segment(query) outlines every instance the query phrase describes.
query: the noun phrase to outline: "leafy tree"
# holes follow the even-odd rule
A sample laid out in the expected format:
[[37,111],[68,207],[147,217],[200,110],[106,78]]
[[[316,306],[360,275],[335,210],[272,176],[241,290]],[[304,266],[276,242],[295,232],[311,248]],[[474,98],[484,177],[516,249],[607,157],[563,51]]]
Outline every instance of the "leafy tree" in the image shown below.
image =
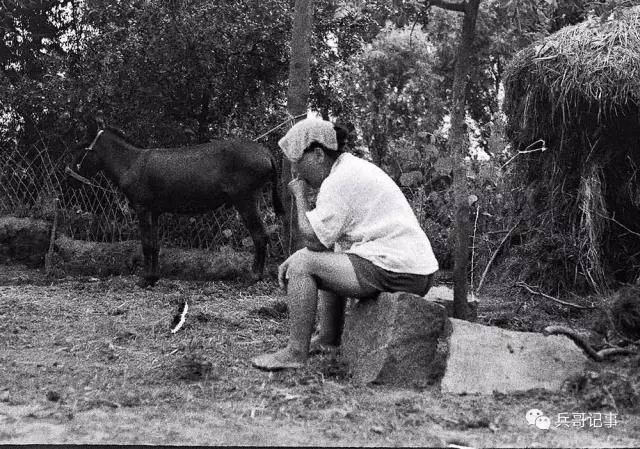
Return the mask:
[[105,5],[103,0],[87,1],[87,24],[95,30],[87,36],[82,84],[91,108],[101,108],[108,117],[117,117],[138,140],[152,144],[179,144],[204,141],[210,138],[245,132],[257,134],[264,121],[256,118],[283,105],[283,81],[286,75],[286,43],[289,23],[287,1],[272,0],[258,3],[247,0],[238,0],[219,3],[202,0],[123,2],[113,5]]
[[351,7],[348,2],[332,0],[315,0],[314,5],[313,18],[314,24],[311,44],[312,54],[310,77],[310,107],[320,112],[324,119],[328,120],[332,117],[350,116],[352,112],[345,101],[345,96],[349,94],[349,90],[345,91],[341,81],[343,71],[352,64],[352,60],[370,43],[374,40],[383,27],[391,13],[391,8],[382,1],[378,0],[365,2],[358,7]]
[[70,27],[70,23],[65,16],[63,8],[71,2],[60,0],[25,1],[4,0],[0,9],[0,28],[2,35],[0,42],[0,119],[3,144],[23,142],[28,148],[41,139],[56,141],[60,136],[56,133],[48,133],[43,131],[51,128],[58,122],[57,105],[64,102],[64,97],[57,93],[49,95],[49,84],[59,85],[61,80],[57,73],[62,65],[61,60],[65,53],[60,40]]
[[64,52],[60,44],[60,38],[66,30],[69,25],[63,20],[62,7],[71,2],[67,0],[18,1],[14,0],[4,0],[0,9],[0,22],[3,38],[0,42],[0,71],[7,77],[8,81],[15,84],[23,76],[33,79],[40,79],[44,73],[45,65],[43,61],[44,55],[55,53],[63,54]]
[[384,29],[367,49],[354,58],[341,76],[341,89],[344,93],[344,109],[348,108],[353,121],[361,131],[374,163],[390,167],[392,163],[388,149],[390,142],[402,141],[417,151],[425,141],[424,134],[431,133],[438,127],[444,113],[444,101],[437,91],[441,78],[433,72],[435,53],[427,35],[422,32],[420,28],[399,30],[392,28]]
[[[249,0],[235,0],[219,4],[205,0],[86,0],[74,1],[2,2],[9,8],[0,10],[3,29],[0,99],[6,131],[20,129],[20,136],[14,136],[21,148],[26,148],[42,138],[51,152],[61,152],[81,138],[82,130],[76,126],[86,114],[101,111],[108,122],[121,127],[141,145],[176,145],[203,141],[212,138],[242,133],[253,137],[264,131],[267,123],[280,121],[285,111],[285,85],[288,57],[285,46],[290,32],[289,2],[285,0],[267,0],[258,4]],[[9,137],[5,132],[3,141],[7,142]]]
[[[420,29],[433,51],[431,58],[432,72],[439,80],[434,93],[451,111],[452,89],[456,53],[457,31],[460,27],[462,18],[458,12],[434,7],[432,3],[424,0],[377,0],[364,2],[355,0],[346,0],[330,2],[319,0],[316,15],[318,25],[315,32],[312,72],[311,104],[326,117],[355,117],[350,100],[344,101],[350,96],[353,89],[343,82],[343,64],[349,71],[359,53],[367,48],[381,31],[387,33],[393,29]],[[503,70],[511,55],[524,46],[546,33],[554,7],[549,0],[487,0],[482,4],[471,56],[471,68],[467,90],[467,111],[473,119],[479,122],[485,138],[489,138],[492,120],[500,111],[498,102]],[[384,142],[377,147],[385,148]]]

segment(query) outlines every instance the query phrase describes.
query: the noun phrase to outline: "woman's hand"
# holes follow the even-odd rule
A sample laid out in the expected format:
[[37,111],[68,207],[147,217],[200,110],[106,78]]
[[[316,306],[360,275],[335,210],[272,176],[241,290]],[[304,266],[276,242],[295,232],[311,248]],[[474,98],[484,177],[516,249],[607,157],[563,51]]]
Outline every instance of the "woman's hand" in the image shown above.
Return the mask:
[[288,188],[292,195],[297,198],[305,195],[307,188],[308,183],[304,180],[297,177],[293,179],[288,183]]
[[288,282],[288,271],[291,264],[296,262],[296,258],[297,259],[304,257],[309,250],[305,248],[302,248],[290,256],[279,266],[278,271],[278,282],[280,287],[286,290]]
[[294,254],[290,256],[281,264],[280,265],[278,269],[278,283],[280,287],[286,291],[287,279],[287,272],[292,259],[295,254],[294,252]]

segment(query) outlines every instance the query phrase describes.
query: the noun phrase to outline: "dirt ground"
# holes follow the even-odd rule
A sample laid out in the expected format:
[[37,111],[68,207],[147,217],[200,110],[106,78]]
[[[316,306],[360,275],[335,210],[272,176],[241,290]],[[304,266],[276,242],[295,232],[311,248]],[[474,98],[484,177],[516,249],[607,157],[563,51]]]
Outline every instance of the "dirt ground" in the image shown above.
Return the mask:
[[[357,385],[348,379],[345,368],[334,356],[315,356],[303,371],[269,374],[250,367],[251,357],[286,344],[287,315],[279,303],[283,298],[273,278],[250,285],[239,281],[198,282],[163,278],[154,289],[139,289],[134,276],[48,278],[40,271],[13,265],[0,265],[0,444],[40,443],[194,445],[377,446],[570,447],[637,447],[640,437],[637,374],[640,358],[628,358],[592,366],[591,374],[563,393],[535,392],[509,395],[459,396],[442,394],[435,387],[421,390]],[[561,323],[579,326],[590,317],[509,290],[480,299],[479,321],[520,330],[540,330],[544,325]],[[178,303],[185,298],[192,304],[184,328],[174,335],[168,331]],[[540,408],[552,421],[548,431],[528,424],[525,418],[527,410]],[[561,426],[559,416],[587,416],[606,416],[601,425],[580,425],[577,418]],[[589,380],[601,390],[588,389]]]

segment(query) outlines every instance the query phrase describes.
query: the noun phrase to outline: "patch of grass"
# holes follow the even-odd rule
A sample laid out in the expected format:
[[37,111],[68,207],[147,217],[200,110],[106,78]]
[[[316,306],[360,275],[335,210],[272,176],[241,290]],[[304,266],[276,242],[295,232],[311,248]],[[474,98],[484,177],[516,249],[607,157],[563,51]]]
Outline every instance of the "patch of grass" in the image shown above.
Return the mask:
[[[39,419],[53,419],[61,423],[78,423],[94,410],[114,421],[108,437],[117,442],[139,442],[154,428],[163,433],[143,441],[171,444],[211,444],[217,440],[194,436],[196,430],[230,434],[224,441],[256,444],[255,435],[268,435],[271,439],[261,444],[388,445],[441,446],[455,439],[477,446],[522,445],[515,437],[523,434],[522,419],[527,408],[579,407],[578,393],[510,395],[476,398],[440,394],[436,388],[410,389],[358,385],[350,381],[347,370],[335,355],[327,354],[312,357],[305,368],[294,372],[267,373],[251,368],[250,359],[256,355],[285,346],[288,334],[283,294],[272,279],[249,284],[239,281],[186,281],[164,278],[152,289],[138,289],[135,276],[116,276],[109,278],[62,278],[45,285],[28,284],[0,286],[0,315],[9,326],[0,328],[0,341],[7,344],[0,353],[0,385],[8,388],[0,401],[0,407],[40,403],[46,411]],[[489,323],[500,312],[523,321],[522,327],[539,328],[549,319],[568,320],[577,325],[585,318],[578,315],[555,316],[534,300],[511,294],[490,296],[491,288],[480,304],[482,319]],[[185,299],[191,304],[185,326],[174,335],[168,330],[176,304]],[[538,441],[540,437],[524,428],[525,441]],[[609,370],[622,373],[638,367],[617,365]],[[0,442],[11,441],[11,429],[0,435]],[[622,430],[615,441],[629,443]],[[21,275],[37,278],[37,272],[27,271]],[[547,445],[562,445],[562,441],[549,439]],[[231,435],[254,435],[234,440]],[[20,276],[21,268],[10,276]],[[621,411],[622,400],[615,401]]]

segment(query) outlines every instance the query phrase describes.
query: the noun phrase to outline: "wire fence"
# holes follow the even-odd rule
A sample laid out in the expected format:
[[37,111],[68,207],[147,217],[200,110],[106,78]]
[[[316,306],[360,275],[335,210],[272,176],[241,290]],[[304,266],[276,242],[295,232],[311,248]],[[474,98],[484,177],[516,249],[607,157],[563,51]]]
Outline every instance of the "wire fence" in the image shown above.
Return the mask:
[[[92,184],[73,189],[67,182],[67,176],[64,170],[72,155],[65,154],[53,159],[45,145],[31,147],[28,151],[13,149],[0,149],[0,215],[36,218],[52,221],[57,213],[58,221],[58,232],[76,240],[103,242],[119,242],[139,239],[138,219],[123,193],[101,173],[91,179]],[[235,208],[223,207],[207,213],[194,215],[162,214],[159,221],[159,237],[161,246],[195,249],[217,250],[224,246],[239,250],[251,250],[253,244],[248,232]],[[420,186],[402,188],[423,229],[427,231],[435,250],[444,262],[448,256],[448,226],[438,225],[433,219],[441,211],[449,211],[447,204],[432,204],[428,201],[425,189]],[[282,221],[276,216],[272,207],[270,186],[266,186],[258,205],[261,216],[269,237],[269,257],[280,258],[285,255],[286,242],[282,240]]]
[[[114,184],[101,173],[92,179],[93,184],[74,189],[67,183],[64,171],[68,157],[64,154],[53,160],[45,147],[32,146],[27,152],[16,149],[0,151],[0,215],[10,215],[51,220],[58,214],[58,230],[73,239],[103,242],[117,242],[139,238],[137,217],[125,197]],[[216,249],[222,246],[228,246],[238,250],[252,247],[252,241],[237,212],[231,207],[223,207],[205,214],[194,215],[162,214],[159,221],[159,235],[162,246],[208,249]],[[270,191],[265,190],[259,203],[259,209],[270,240],[270,255],[277,257],[284,255],[284,248],[280,233],[281,225],[271,206]]]

